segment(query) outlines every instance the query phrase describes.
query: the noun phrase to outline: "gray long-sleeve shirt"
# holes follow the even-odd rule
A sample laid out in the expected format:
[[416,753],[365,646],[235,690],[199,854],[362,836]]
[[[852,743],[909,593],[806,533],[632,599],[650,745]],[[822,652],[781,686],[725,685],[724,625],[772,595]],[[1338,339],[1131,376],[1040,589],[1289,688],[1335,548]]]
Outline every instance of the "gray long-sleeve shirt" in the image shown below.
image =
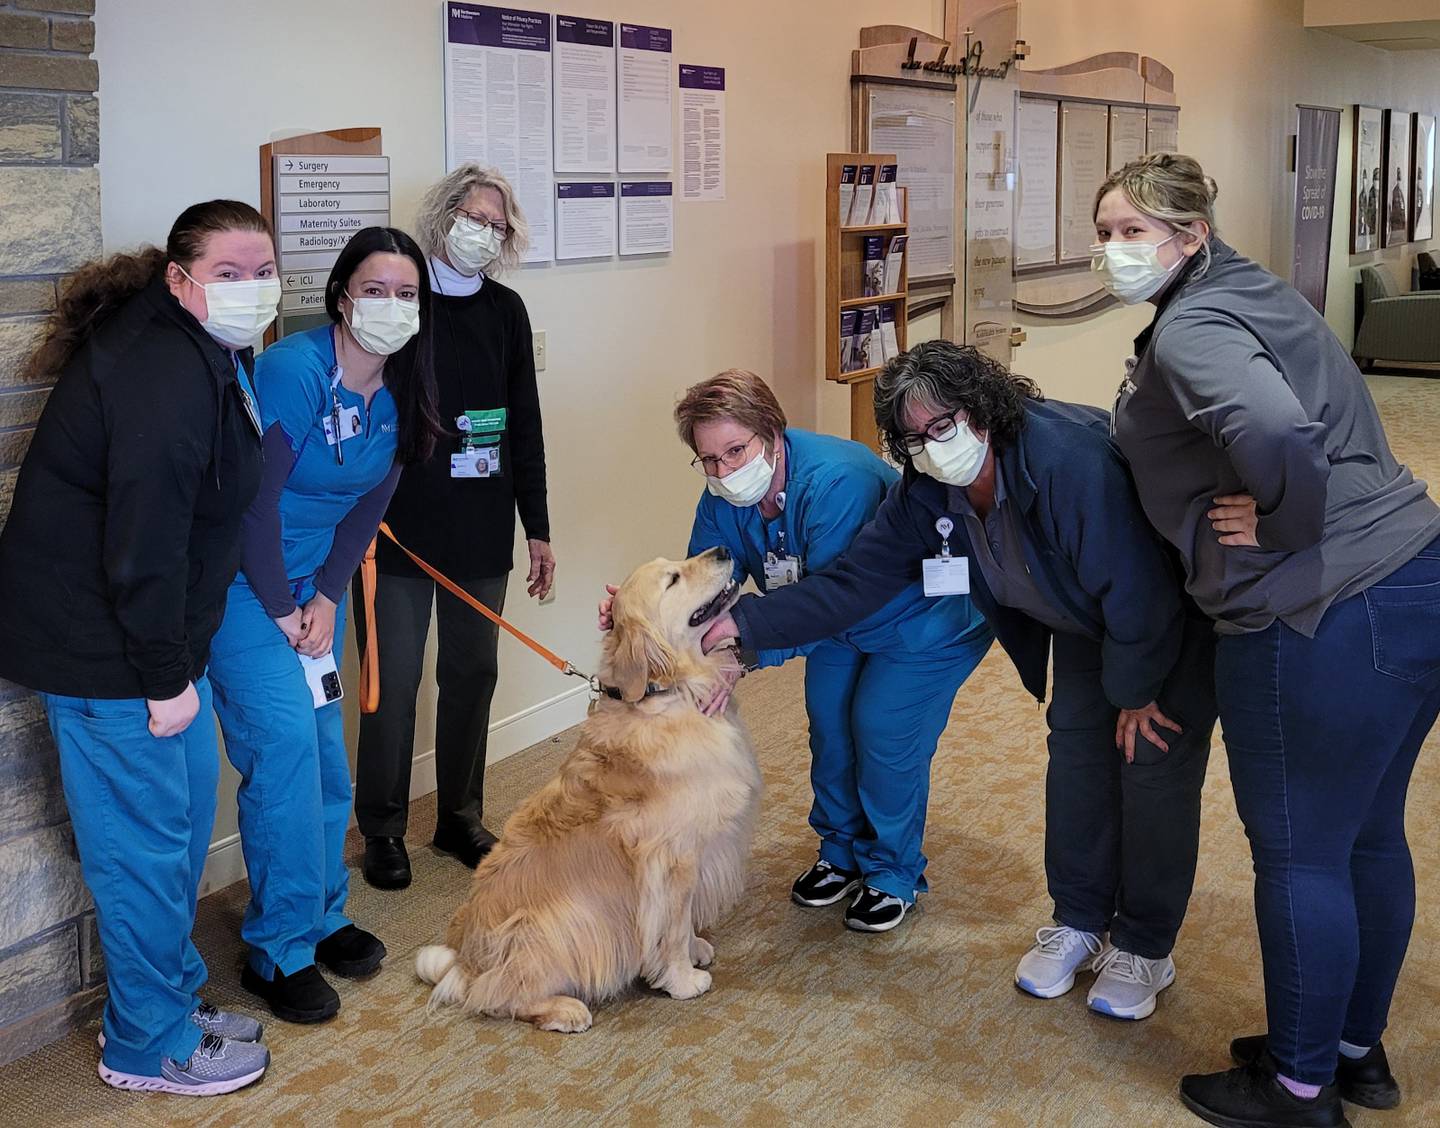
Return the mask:
[[[1290,286],[1212,237],[1212,263],[1202,274],[1197,254],[1136,344],[1138,361],[1116,400],[1115,439],[1131,465],[1143,509],[1158,531],[1180,551],[1187,572],[1187,589],[1222,634],[1263,630],[1278,619],[1309,638],[1331,604],[1361,591],[1397,569],[1440,534],[1440,509],[1428,496],[1426,485],[1395,459],[1361,373],[1319,314]],[[1259,548],[1223,546],[1206,515],[1217,495],[1248,493],[1257,499]]]

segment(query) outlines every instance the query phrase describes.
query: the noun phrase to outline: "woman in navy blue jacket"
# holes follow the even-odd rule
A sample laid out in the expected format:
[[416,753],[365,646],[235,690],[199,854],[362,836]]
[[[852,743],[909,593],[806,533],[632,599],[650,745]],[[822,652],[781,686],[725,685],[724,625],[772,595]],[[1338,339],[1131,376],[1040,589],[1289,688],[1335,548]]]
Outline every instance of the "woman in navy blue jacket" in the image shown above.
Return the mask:
[[932,340],[892,361],[876,382],[876,418],[890,451],[906,474],[836,564],[762,600],[746,596],[710,629],[707,647],[737,636],[744,651],[795,646],[845,630],[923,575],[928,595],[954,591],[967,565],[969,594],[1014,662],[1027,689],[1042,701],[1052,642],[1055,658],[1046,795],[1046,869],[1056,924],[1042,928],[1015,973],[1017,987],[1042,999],[1065,994],[1087,962],[1100,974],[1088,996],[1091,1008],[1116,1018],[1144,1019],[1176,974],[1170,954],[1191,893],[1198,847],[1199,803],[1214,717],[1211,625],[1184,602],[1177,571],[1139,506],[1126,466],[1109,437],[1108,415],[1099,409],[1044,401],[1037,388],[971,348]]

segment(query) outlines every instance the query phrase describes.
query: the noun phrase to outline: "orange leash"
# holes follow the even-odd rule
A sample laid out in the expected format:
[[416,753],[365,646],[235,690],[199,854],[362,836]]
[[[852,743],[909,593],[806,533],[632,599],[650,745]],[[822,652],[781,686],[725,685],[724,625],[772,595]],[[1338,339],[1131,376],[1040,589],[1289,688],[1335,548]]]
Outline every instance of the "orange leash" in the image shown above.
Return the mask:
[[[599,692],[598,679],[579,670],[575,666],[518,629],[399,542],[388,525],[381,521],[378,531],[390,540],[423,572],[443,588],[504,630],[563,674],[582,678],[590,684],[592,691]],[[373,539],[362,566],[362,584],[366,606],[366,621],[369,631],[365,659],[362,665],[361,712],[375,712],[379,698],[378,651],[374,629],[375,543]]]
[[375,604],[377,577],[376,555],[377,541],[372,537],[360,566],[363,596],[366,645],[361,656],[359,691],[360,698],[359,705],[362,714],[372,714],[379,709],[379,662]]

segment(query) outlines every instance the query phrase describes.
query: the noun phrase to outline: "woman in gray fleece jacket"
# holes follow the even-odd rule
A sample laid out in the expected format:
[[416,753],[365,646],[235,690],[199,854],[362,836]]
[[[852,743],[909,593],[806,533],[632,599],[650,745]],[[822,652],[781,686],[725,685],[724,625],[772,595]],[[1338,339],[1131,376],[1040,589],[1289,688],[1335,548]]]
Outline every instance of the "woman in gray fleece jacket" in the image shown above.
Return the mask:
[[1145,514],[1183,558],[1188,590],[1217,625],[1217,699],[1237,806],[1251,844],[1269,1034],[1237,1039],[1230,1047],[1237,1069],[1182,1080],[1181,1098],[1199,1117],[1217,1125],[1344,1125],[1341,1098],[1370,1107],[1392,1107],[1401,1097],[1379,1042],[1415,915],[1414,875],[1404,831],[1405,792],[1421,745],[1440,710],[1440,510],[1391,450],[1361,373],[1323,319],[1293,288],[1221,242],[1214,229],[1215,186],[1191,157],[1158,153],[1113,173],[1096,197],[1095,271],[1121,301],[1155,303],[1156,317],[1139,338],[1115,404],[1115,438],[1132,467]]

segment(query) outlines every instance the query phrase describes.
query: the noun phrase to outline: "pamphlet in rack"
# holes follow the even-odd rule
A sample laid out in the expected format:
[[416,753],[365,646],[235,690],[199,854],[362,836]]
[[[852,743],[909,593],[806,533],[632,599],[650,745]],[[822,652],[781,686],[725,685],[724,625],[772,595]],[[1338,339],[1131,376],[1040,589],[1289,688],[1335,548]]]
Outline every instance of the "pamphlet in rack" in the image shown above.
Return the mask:
[[884,264],[883,292],[889,294],[899,293],[903,256],[908,239],[907,235],[902,234],[890,237],[886,252]]
[[857,186],[847,222],[848,226],[863,226],[869,223],[874,197],[875,165],[862,165],[859,170]]
[[884,357],[887,362],[900,354],[895,322],[895,306],[887,303],[879,308],[880,333]]
[[839,190],[839,215],[841,224],[848,224],[851,210],[856,192],[856,184],[858,165],[848,164],[842,168]]
[[899,167],[895,164],[885,164],[880,167],[870,224],[895,224],[901,222],[896,189],[896,181]]
[[855,370],[854,356],[856,344],[856,336],[859,323],[860,311],[856,309],[842,311],[840,315],[840,372],[849,372]]
[[859,310],[859,324],[854,337],[855,344],[852,352],[853,370],[858,371],[867,369],[877,365],[878,361],[873,346],[879,342],[873,339],[878,322],[876,307],[867,307]]
[[876,235],[864,237],[863,248],[862,296],[869,297],[892,291],[885,290],[886,274],[885,241],[884,236]]

